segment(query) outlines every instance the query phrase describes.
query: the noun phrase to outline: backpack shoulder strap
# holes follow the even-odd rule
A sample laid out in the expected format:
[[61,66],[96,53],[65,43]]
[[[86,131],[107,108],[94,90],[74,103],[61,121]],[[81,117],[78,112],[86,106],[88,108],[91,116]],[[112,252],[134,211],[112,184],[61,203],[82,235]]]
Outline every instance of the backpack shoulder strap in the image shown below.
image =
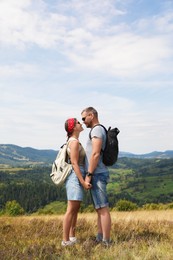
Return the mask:
[[79,143],[78,139],[74,138],[75,137],[70,137],[66,143],[67,146],[67,148],[71,140],[72,141],[78,141]]
[[89,137],[91,140],[91,133],[94,127],[99,126],[103,127],[106,133],[107,133],[107,129],[105,128],[106,127],[101,124],[98,124],[96,125],[92,128],[91,129],[89,133]]

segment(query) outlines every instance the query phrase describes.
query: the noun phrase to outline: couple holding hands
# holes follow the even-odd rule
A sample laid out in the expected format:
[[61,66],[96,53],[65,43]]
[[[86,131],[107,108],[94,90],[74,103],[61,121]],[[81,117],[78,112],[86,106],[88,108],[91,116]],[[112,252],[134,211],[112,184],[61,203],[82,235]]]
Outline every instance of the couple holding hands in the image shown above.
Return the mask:
[[79,140],[80,133],[83,129],[82,124],[75,118],[69,118],[65,123],[65,128],[68,138],[68,145],[67,152],[73,167],[72,171],[65,181],[66,190],[68,203],[66,212],[63,221],[63,240],[61,244],[63,246],[70,246],[76,243],[77,239],[75,235],[75,229],[77,221],[77,217],[81,202],[83,199],[83,189],[90,190],[91,195],[94,207],[97,213],[97,230],[96,241],[108,245],[110,244],[111,219],[106,188],[109,177],[108,169],[102,161],[102,155],[101,150],[104,150],[106,142],[106,134],[103,128],[99,124],[98,113],[94,107],[86,107],[81,114],[83,123],[85,124],[87,128],[93,128],[91,135],[88,139],[85,151]]

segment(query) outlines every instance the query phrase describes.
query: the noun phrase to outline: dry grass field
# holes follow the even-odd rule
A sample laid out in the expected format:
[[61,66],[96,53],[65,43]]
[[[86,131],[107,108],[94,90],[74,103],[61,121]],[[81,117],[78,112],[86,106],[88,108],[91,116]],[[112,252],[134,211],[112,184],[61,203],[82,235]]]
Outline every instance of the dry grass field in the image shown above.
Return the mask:
[[96,232],[96,213],[79,214],[77,230],[78,243],[72,247],[62,248],[61,244],[62,234],[62,220],[63,216],[34,216],[12,217],[0,217],[0,232],[1,236],[0,243],[0,260],[33,259],[49,260],[64,259],[70,260],[77,259],[90,259],[94,260],[101,259],[105,260],[109,259],[122,260],[173,260],[173,210],[166,210],[164,211],[147,211],[125,212],[111,212],[112,220],[112,236],[113,244],[108,248],[94,242],[93,238]]

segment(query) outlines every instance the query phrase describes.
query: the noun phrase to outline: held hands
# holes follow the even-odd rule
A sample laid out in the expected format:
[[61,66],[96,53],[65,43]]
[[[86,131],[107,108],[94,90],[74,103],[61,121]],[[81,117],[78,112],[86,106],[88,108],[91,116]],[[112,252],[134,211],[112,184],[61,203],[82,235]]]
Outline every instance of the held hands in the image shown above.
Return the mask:
[[83,187],[88,190],[92,188],[92,184],[90,183],[91,181],[91,177],[86,176],[85,179],[85,185],[87,186]]
[[87,190],[91,189],[92,188],[92,184],[89,182],[85,180],[83,184],[83,187]]

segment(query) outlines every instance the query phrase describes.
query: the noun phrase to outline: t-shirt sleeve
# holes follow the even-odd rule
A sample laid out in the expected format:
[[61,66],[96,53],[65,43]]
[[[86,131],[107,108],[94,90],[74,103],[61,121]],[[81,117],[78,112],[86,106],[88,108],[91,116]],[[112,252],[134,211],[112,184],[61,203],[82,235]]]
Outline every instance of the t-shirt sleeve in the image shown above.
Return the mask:
[[97,126],[93,128],[91,132],[91,139],[95,137],[98,138],[102,139],[103,143],[102,141],[102,149],[104,150],[106,142],[106,133],[103,127],[101,126]]
[[91,138],[95,137],[98,138],[103,138],[103,134],[102,127],[101,126],[97,126],[93,128],[91,132]]

